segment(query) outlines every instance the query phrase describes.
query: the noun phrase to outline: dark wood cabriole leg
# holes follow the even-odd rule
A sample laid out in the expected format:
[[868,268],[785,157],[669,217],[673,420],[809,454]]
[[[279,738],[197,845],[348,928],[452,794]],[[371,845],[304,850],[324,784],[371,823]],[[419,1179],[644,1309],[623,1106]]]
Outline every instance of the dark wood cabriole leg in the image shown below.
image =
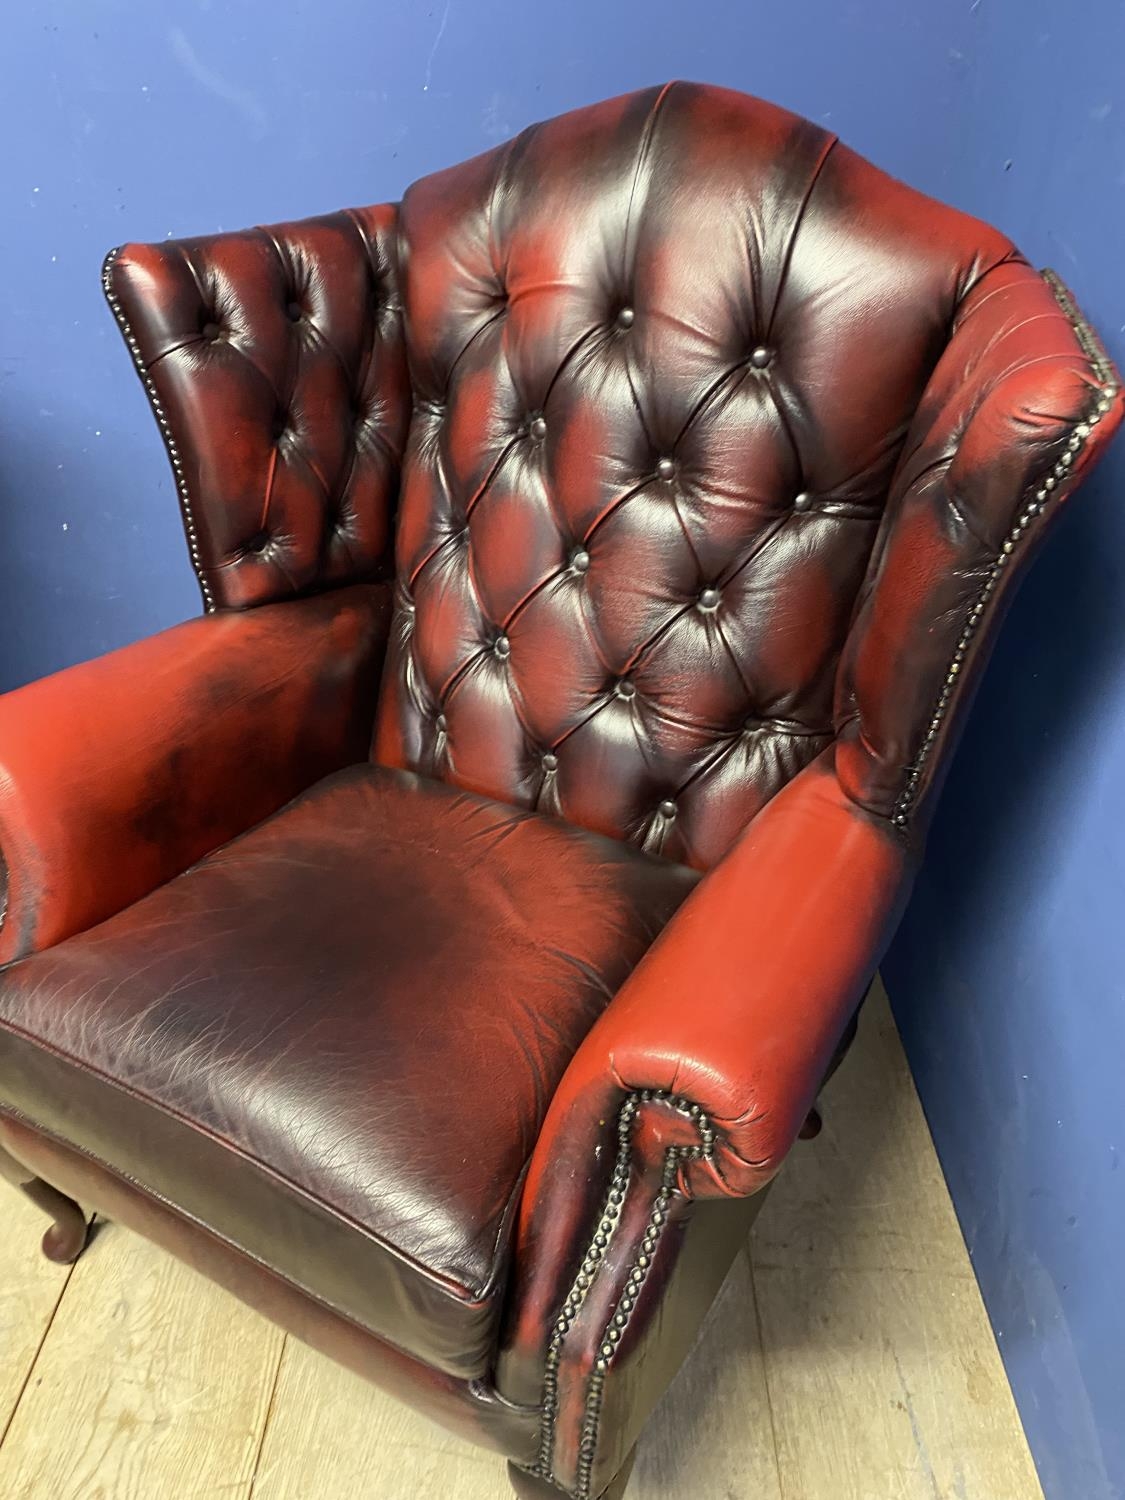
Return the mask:
[[[567,1492],[545,1480],[510,1463],[508,1467],[509,1477],[518,1500],[567,1500]],[[596,1500],[622,1500],[632,1470],[635,1457],[634,1448],[609,1486],[598,1496]]]
[[0,1176],[19,1188],[30,1200],[54,1221],[44,1234],[41,1244],[44,1255],[54,1263],[69,1264],[78,1259],[87,1243],[89,1228],[84,1214],[78,1204],[38,1177],[0,1147]]

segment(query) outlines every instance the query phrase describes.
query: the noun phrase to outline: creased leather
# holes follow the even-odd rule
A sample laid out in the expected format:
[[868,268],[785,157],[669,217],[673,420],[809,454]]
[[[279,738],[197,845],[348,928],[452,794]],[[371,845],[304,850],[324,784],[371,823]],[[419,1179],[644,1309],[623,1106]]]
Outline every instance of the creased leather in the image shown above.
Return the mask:
[[458,1377],[486,1372],[500,1308],[517,1191],[556,1084],[580,1040],[697,878],[689,870],[600,837],[399,772],[364,764],[327,779],[280,813],[93,931],[9,968],[0,981],[0,1099],[167,1199],[386,1340]]

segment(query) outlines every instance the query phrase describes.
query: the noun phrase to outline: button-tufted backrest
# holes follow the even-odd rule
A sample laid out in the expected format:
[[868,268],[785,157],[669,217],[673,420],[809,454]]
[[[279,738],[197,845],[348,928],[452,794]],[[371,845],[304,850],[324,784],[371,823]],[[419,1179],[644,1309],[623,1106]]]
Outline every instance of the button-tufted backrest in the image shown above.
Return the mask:
[[904,830],[918,829],[1015,571],[1122,414],[1121,383],[1062,289],[1045,283],[999,233],[895,182],[817,126],[763,102],[716,88],[674,83],[534,125],[510,144],[416,183],[401,204],[206,239],[124,248],[107,262],[106,286],[167,440],[207,606],[248,606],[386,574],[396,501],[396,612],[376,722],[375,758],[609,833],[701,868],[713,865],[763,804],[832,742],[839,781],[853,800]]
[[906,432],[966,289],[1013,250],[997,232],[921,197],[858,158],[822,129],[763,102],[721,90],[677,83],[582,110],[531,128],[511,144],[413,185],[401,209],[402,292],[416,405],[405,456],[398,537],[396,627],[378,721],[376,757],[599,829],[700,867],[711,865],[766,800],[832,740],[835,674]]

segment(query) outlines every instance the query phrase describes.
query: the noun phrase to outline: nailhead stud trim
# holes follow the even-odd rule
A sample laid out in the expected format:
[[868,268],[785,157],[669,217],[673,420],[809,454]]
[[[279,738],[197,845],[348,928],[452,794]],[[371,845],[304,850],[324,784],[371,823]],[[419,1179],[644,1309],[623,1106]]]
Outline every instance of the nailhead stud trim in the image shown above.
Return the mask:
[[198,536],[182,460],[161,400],[146,366],[137,340],[112,285],[112,273],[122,247],[117,247],[110,252],[103,265],[102,278],[103,293],[123,336],[145,389],[162,435],[173,471],[184,523],[190,556],[207,612],[214,612],[217,606],[209,584],[204,574]]
[[1100,386],[1085,417],[1075,427],[1052,470],[1033,491],[997,555],[966,618],[922,742],[892,813],[892,823],[901,830],[908,826],[926,764],[941,731],[969,650],[984,618],[989,603],[1015,551],[1033,522],[1070,477],[1075,460],[1095,427],[1108,412],[1119,389],[1112,366],[1091,327],[1084,321],[1066,287],[1052,271],[1041,273],[1072,328]]
[[662,1089],[634,1091],[624,1100],[617,1119],[618,1149],[602,1211],[584,1257],[565,1300],[549,1341],[544,1372],[539,1454],[533,1473],[555,1483],[552,1466],[559,1391],[559,1368],[565,1340],[589,1292],[618,1223],[631,1175],[633,1125],[641,1105],[658,1101],[691,1118],[699,1130],[701,1144],[672,1146],[666,1150],[661,1182],[637,1256],[630,1267],[624,1289],[602,1337],[588,1389],[579,1456],[577,1500],[588,1500],[606,1372],[651,1268],[681,1161],[712,1157],[716,1134],[701,1107]]

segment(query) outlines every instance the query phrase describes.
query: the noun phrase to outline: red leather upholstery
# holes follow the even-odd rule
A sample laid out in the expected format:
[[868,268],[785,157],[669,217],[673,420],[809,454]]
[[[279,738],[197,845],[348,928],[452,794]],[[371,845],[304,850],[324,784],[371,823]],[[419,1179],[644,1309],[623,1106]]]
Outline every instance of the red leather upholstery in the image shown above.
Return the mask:
[[956,738],[958,708],[963,710],[1014,581],[1073,483],[1094,461],[1121,414],[1120,393],[1105,355],[1084,330],[1076,338],[1074,305],[1056,278],[1049,282],[1021,262],[992,270],[959,304],[950,337],[913,420],[889,495],[882,531],[842,665],[837,693],[837,769],[847,794],[904,827],[918,820],[947,746]]
[[533,127],[516,142],[412,186],[402,204],[403,300],[417,406],[405,457],[397,563],[399,600],[375,757],[574,821],[706,869],[772,795],[832,741],[835,673],[904,439],[963,294],[1016,252],[996,231],[927,200],[873,168],[818,127],[744,95],[682,84],[634,95]]
[[191,622],[0,697],[0,964],[61,941],[120,910],[262,818],[326,774],[365,757],[373,714],[370,680],[381,668],[389,616],[387,587],[356,586],[290,606]]
[[500,1400],[483,1381],[464,1382],[398,1350],[223,1239],[208,1232],[168,1204],[77,1151],[24,1124],[0,1116],[0,1145],[63,1192],[92,1201],[113,1221],[144,1235],[334,1360],[411,1403],[418,1410],[467,1439],[496,1450],[529,1466],[533,1464],[538,1441],[538,1408],[518,1408]]
[[[1062,287],[1035,274],[1003,236],[894,182],[812,123],[731,92],[678,83],[572,113],[409,189],[403,204],[180,244],[126,247],[107,263],[106,288],[165,430],[207,607],[271,606],[181,631],[14,695],[0,706],[0,850],[10,869],[5,955],[49,947],[0,973],[0,1129],[11,1150],[188,1254],[243,1293],[255,1257],[263,1263],[259,1301],[354,1363],[397,1372],[420,1404],[498,1444],[545,1485],[591,1500],[610,1482],[680,1358],[829,1066],[900,909],[939,780],[1015,576],[1122,416],[1121,381]],[[169,879],[327,772],[369,753],[376,764],[348,769],[185,874]],[[379,609],[393,520],[395,606],[385,673]]]
[[[558,1308],[566,1304],[590,1237],[590,1199],[603,1204],[612,1188],[610,1159],[594,1166],[607,1121],[631,1121],[620,1138],[632,1151],[641,1216],[616,1232],[623,1247],[600,1312],[584,1305],[557,1351],[556,1388],[584,1391],[639,1255],[653,1197],[669,1181],[677,1199],[748,1196],[763,1187],[781,1166],[828,1070],[838,1040],[870,980],[872,962],[892,932],[913,871],[906,846],[889,823],[860,809],[842,792],[827,751],[775,797],[675,915],[585,1039],[556,1091],[531,1162],[521,1205],[515,1262],[520,1271],[509,1304],[497,1373],[499,1388],[510,1400],[528,1401],[542,1388]],[[585,1414],[584,1399],[560,1415],[551,1457],[556,1475],[574,1479]],[[627,1322],[613,1355],[626,1380],[645,1330],[643,1318]],[[669,1236],[663,1262],[649,1249],[654,1278],[671,1274],[677,1248]]]
[[895,924],[912,870],[903,843],[884,822],[858,809],[841,788],[826,753],[777,795],[661,934],[583,1043],[558,1089],[531,1165],[520,1221],[527,1226],[549,1179],[557,1179],[582,1153],[582,1128],[617,1110],[631,1091],[656,1090],[687,1098],[705,1112],[714,1138],[704,1158],[691,1159],[678,1170],[678,1186],[689,1196],[733,1196],[756,1192],[776,1171],[792,1146],[832,1058],[837,1041],[870,981],[871,954],[881,951]]
[[362,765],[328,778],[283,812],[95,930],[9,969],[0,988],[0,1099],[164,1199],[363,1327],[446,1372],[466,1378],[488,1373],[518,1190],[554,1087],[589,1026],[696,880],[692,872],[606,839],[385,768]]
[[175,470],[192,558],[207,607],[246,607],[330,586],[388,576],[400,455],[410,409],[396,286],[395,209],[381,206],[238,234],[122,247],[106,260],[105,289],[155,406]]

